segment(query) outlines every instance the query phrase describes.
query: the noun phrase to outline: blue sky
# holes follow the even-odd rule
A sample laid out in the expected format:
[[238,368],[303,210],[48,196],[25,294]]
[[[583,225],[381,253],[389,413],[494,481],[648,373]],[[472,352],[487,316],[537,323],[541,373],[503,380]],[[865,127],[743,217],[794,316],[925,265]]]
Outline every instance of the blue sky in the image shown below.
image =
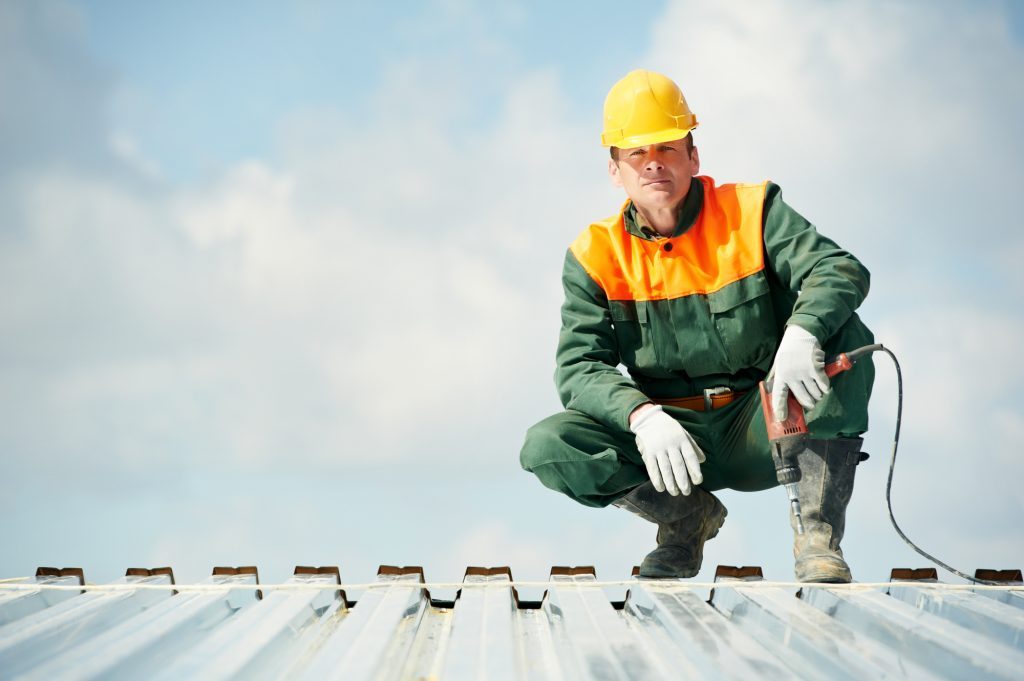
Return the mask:
[[[588,67],[564,82],[568,98],[581,115],[601,99],[607,74],[615,74],[635,51],[635,39],[623,36],[595,41],[597,36],[612,36],[622,28],[616,18],[620,9],[611,3],[591,3],[585,12],[555,3],[511,2],[337,3],[310,1],[294,3],[178,3],[156,7],[119,2],[88,3],[88,41],[98,57],[131,86],[112,111],[114,121],[146,137],[163,166],[181,179],[243,157],[272,155],[275,130],[291,112],[309,108],[332,108],[360,118],[374,114],[374,93],[389,73],[411,63],[442,94],[447,90],[472,89],[473,97],[459,100],[460,106],[450,111],[448,134],[484,126],[495,116],[503,84],[525,70],[546,69],[560,63],[585,62]],[[654,2],[641,11],[648,16],[657,14],[665,4]],[[417,112],[416,101],[408,101],[409,113]]]
[[[585,509],[547,491],[517,466],[526,427],[560,407],[551,381],[564,248],[587,222],[613,212],[622,198],[605,178],[605,151],[599,146],[600,106],[610,84],[634,67],[659,69],[678,80],[702,123],[696,134],[704,171],[720,181],[775,180],[789,203],[865,262],[874,278],[862,316],[905,365],[907,408],[893,503],[903,529],[931,552],[965,569],[1024,565],[1021,511],[1024,370],[1012,361],[1024,331],[1024,248],[1017,198],[1024,176],[1022,12],[1017,2],[645,2],[640,8],[589,2],[585,11],[539,2],[474,3],[449,0],[413,4],[243,3],[0,2],[0,388],[1,577],[28,574],[38,565],[81,565],[93,581],[111,580],[130,566],[172,565],[184,581],[201,580],[213,565],[257,563],[266,579],[281,579],[297,564],[338,564],[346,580],[368,580],[380,563],[423,564],[431,580],[458,580],[465,565],[511,565],[517,578],[542,578],[553,564],[596,564],[602,578],[622,578],[652,545],[653,529],[621,512]],[[891,369],[880,360],[867,447],[873,459],[860,470],[844,545],[858,580],[885,579],[891,567],[924,565],[889,528],[883,496],[895,396]],[[751,495],[724,493],[730,521],[707,551],[704,578],[719,564],[761,564],[772,579],[792,574],[784,494],[777,490]]]

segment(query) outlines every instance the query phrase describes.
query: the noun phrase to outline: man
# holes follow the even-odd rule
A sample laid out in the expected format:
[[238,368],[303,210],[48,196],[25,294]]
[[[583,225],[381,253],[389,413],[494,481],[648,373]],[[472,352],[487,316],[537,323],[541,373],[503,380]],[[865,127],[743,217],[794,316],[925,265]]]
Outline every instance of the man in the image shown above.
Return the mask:
[[602,145],[610,147],[609,176],[629,197],[618,213],[585,229],[567,251],[563,273],[564,300],[555,379],[565,410],[529,429],[520,462],[547,486],[589,506],[618,505],[658,525],[657,546],[640,564],[641,577],[692,577],[700,570],[704,543],[718,533],[728,511],[711,492],[725,488],[754,492],[777,485],[756,385],[773,372],[772,402],[783,419],[789,391],[807,411],[810,438],[797,457],[803,476],[798,488],[806,531],[794,539],[795,573],[799,581],[849,582],[852,576],[839,546],[860,452],[874,370],[869,358],[830,382],[823,372],[824,357],[872,343],[873,337],[854,312],[868,292],[869,271],[782,201],[780,188],[772,183],[720,185],[699,173],[700,161],[691,132],[698,124],[677,85],[664,75],[637,69],[615,84],[605,101]]

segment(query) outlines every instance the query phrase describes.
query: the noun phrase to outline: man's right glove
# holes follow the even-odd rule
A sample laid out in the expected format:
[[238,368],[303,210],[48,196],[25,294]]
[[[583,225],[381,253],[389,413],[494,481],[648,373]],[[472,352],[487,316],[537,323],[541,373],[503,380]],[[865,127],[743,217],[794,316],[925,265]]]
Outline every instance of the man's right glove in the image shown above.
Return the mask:
[[652,405],[646,408],[630,423],[630,428],[636,436],[636,443],[644,461],[653,486],[659,492],[667,491],[674,496],[679,494],[688,495],[691,490],[691,480],[695,486],[702,482],[700,463],[705,461],[705,455],[686,430],[674,419],[663,411],[661,405]]

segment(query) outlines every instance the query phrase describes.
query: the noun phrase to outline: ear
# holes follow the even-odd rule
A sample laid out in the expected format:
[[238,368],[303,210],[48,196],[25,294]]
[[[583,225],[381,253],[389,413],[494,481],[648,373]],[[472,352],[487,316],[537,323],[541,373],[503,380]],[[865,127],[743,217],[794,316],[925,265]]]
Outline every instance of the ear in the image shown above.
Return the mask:
[[697,147],[693,147],[691,154],[691,175],[695,176],[699,174],[700,166],[700,162],[699,155]]
[[614,159],[608,159],[608,172],[610,179],[614,186],[619,187],[623,187],[622,179],[619,173],[619,169],[617,163]]

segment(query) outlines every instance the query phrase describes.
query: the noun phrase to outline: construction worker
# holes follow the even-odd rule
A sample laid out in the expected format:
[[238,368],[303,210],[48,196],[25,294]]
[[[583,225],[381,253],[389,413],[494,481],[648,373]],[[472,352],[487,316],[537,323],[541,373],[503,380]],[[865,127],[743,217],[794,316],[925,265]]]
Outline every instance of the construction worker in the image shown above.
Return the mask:
[[637,69],[614,85],[605,100],[602,144],[610,149],[609,176],[629,197],[617,213],[586,228],[567,250],[563,272],[564,299],[555,380],[565,411],[545,419],[528,430],[520,463],[546,486],[590,507],[620,506],[658,525],[657,546],[640,564],[641,577],[693,577],[700,570],[704,543],[717,534],[728,512],[712,492],[724,488],[753,492],[777,486],[757,385],[772,371],[775,414],[783,419],[790,390],[807,412],[809,439],[797,458],[803,474],[798,489],[806,532],[794,540],[795,574],[799,581],[849,582],[852,576],[839,546],[861,447],[874,371],[869,358],[831,380],[823,373],[823,357],[874,342],[872,335],[854,312],[868,292],[869,274],[864,266],[785,203],[775,183],[717,185],[712,178],[699,175],[700,159],[691,134],[698,123],[676,83],[661,74]]

